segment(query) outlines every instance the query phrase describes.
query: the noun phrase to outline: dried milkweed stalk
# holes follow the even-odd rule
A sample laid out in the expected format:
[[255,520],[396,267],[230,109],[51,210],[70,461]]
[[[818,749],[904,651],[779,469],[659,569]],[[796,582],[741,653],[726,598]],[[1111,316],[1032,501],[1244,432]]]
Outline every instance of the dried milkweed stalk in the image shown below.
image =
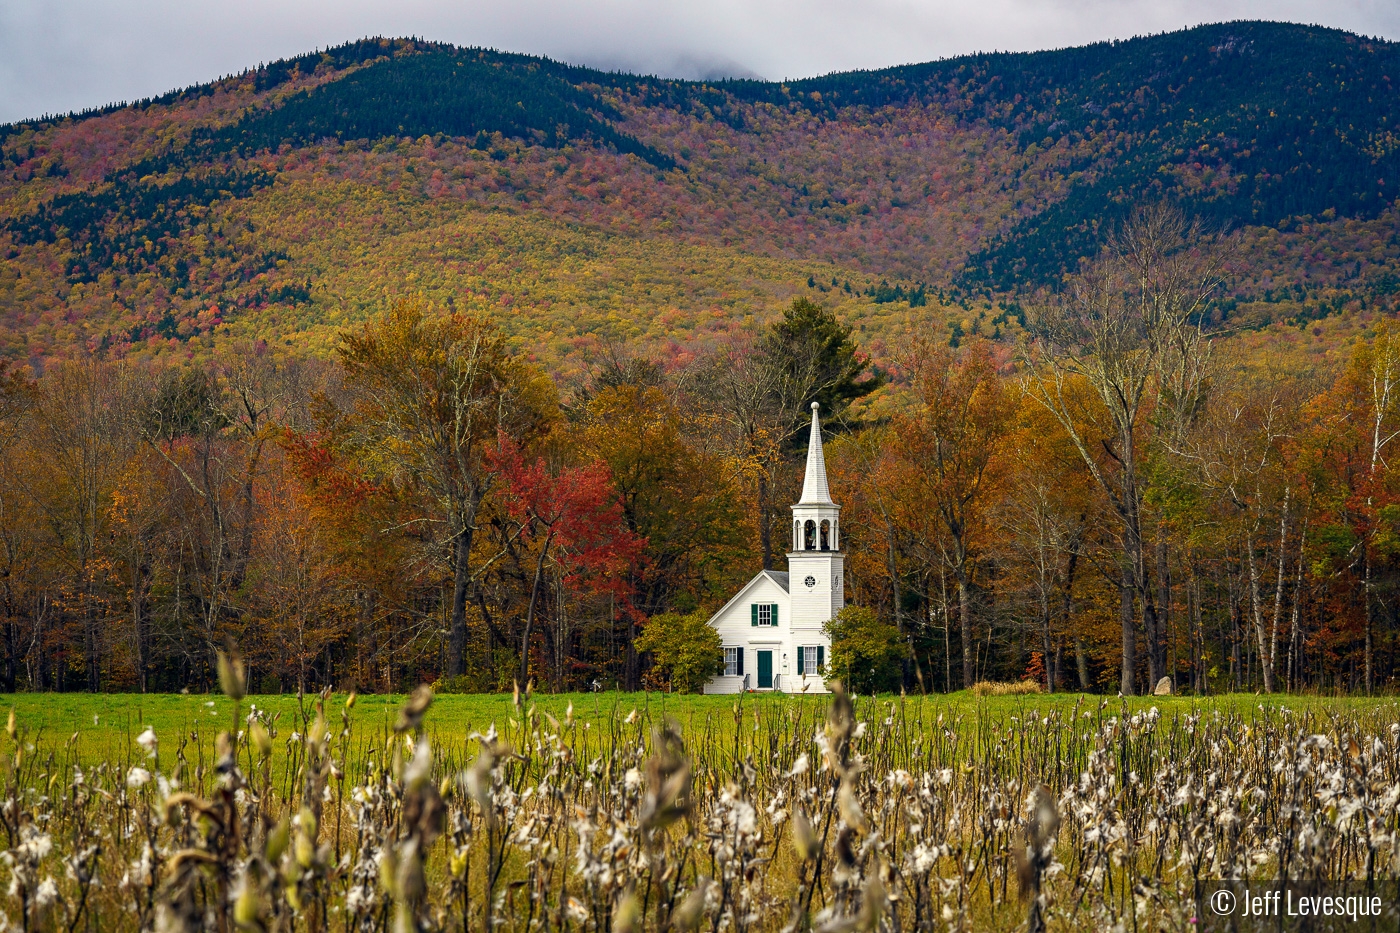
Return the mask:
[[85,760],[73,739],[47,747],[13,717],[0,741],[0,866],[7,928],[41,930],[397,931],[815,931],[1177,929],[1191,926],[1196,883],[1216,878],[1394,881],[1400,873],[1400,706],[1386,702],[1315,713],[1259,704],[1253,711],[1207,705],[1171,713],[1126,702],[1070,705],[1036,697],[989,709],[916,698],[855,699],[836,687],[830,697],[736,704],[734,717],[655,716],[642,703],[587,717],[535,696],[528,682],[507,716],[468,736],[435,730],[431,692],[418,690],[386,724],[356,723],[354,697],[333,706],[329,691],[308,698],[289,728],[250,696],[234,656],[222,665],[235,717],[213,737],[136,727],[125,754]]

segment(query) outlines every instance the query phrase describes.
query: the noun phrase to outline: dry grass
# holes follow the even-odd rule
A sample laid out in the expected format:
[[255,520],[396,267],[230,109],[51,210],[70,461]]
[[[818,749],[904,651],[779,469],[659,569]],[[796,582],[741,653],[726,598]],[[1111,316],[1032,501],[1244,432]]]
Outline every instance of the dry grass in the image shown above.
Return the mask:
[[[932,714],[915,699],[889,698],[758,704],[737,697],[722,724],[708,719],[687,731],[634,710],[594,722],[540,712],[529,696],[519,696],[508,718],[474,736],[467,754],[430,743],[431,694],[415,693],[388,728],[355,724],[356,705],[322,696],[289,722],[247,707],[235,665],[226,665],[233,714],[212,755],[185,733],[137,735],[127,760],[81,761],[74,740],[54,749],[36,748],[22,721],[12,720],[0,751],[0,831],[5,835],[6,927],[36,930],[349,931],[823,931],[1189,929],[1196,880],[1210,878],[1395,879],[1400,840],[1400,711],[1394,703],[1292,710],[1279,706],[1130,708],[1128,702],[1029,698],[992,713],[983,702]],[[274,749],[285,749],[286,762],[273,769]]]
[[1013,682],[980,681],[969,687],[969,692],[976,696],[1002,696],[1039,694],[1043,692],[1042,685],[1032,679]]

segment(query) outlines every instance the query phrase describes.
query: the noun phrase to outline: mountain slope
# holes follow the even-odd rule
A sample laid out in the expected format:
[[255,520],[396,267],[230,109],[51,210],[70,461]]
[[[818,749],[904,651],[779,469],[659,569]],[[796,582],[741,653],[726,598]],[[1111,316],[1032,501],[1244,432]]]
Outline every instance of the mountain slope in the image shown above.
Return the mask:
[[[1345,311],[1393,307],[1400,257],[1398,235],[1400,46],[1331,30],[1267,23],[1233,23],[1048,53],[987,55],[779,84],[745,81],[702,84],[599,72],[538,59],[408,40],[368,40],[122,108],[0,130],[0,354],[39,361],[80,344],[116,353],[203,352],[219,334],[249,334],[322,346],[326,327],[357,318],[389,295],[414,292],[500,316],[521,339],[538,334],[541,357],[557,362],[580,354],[577,341],[627,334],[657,345],[760,313],[796,293],[809,293],[868,325],[876,343],[913,329],[1013,331],[1015,295],[1054,281],[1094,250],[1104,227],[1139,197],[1170,197],[1207,221],[1243,227],[1245,250],[1226,312],[1246,321],[1316,318]],[[583,278],[538,238],[588,254]],[[438,243],[467,242],[466,252],[446,264]]]

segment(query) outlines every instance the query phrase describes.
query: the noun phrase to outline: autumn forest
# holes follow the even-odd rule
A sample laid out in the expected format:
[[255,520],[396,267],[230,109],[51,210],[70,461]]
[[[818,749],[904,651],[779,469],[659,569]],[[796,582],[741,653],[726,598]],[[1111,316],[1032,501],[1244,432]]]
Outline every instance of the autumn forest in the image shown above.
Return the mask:
[[417,40],[364,40],[139,102],[0,128],[0,690],[149,691],[210,688],[219,651],[235,645],[253,691],[402,690],[427,681],[439,692],[676,688],[644,633],[717,608],[760,567],[782,567],[812,401],[821,405],[832,489],[842,508],[848,603],[862,609],[832,651],[859,660],[855,689],[936,693],[987,681],[1036,681],[1044,690],[1143,693],[1169,677],[1178,692],[1391,691],[1400,672],[1400,470],[1400,205],[1400,46],[1336,31],[1266,23],[1235,23],[1056,52],[979,56],[784,83],[667,81]]

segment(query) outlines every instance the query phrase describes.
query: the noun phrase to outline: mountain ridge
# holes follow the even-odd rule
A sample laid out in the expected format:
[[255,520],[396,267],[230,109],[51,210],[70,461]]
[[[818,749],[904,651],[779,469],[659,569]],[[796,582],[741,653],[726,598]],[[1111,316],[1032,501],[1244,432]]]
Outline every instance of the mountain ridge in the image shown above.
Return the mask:
[[[736,291],[773,297],[809,292],[858,320],[873,315],[878,295],[942,296],[907,310],[902,328],[961,326],[968,298],[1002,319],[1021,294],[1054,284],[1095,249],[1105,226],[1141,196],[1169,198],[1211,223],[1239,226],[1254,246],[1232,289],[1234,305],[1270,305],[1283,284],[1305,295],[1260,315],[1296,319],[1347,293],[1341,307],[1390,307],[1397,245],[1392,229],[1400,185],[1399,44],[1316,27],[1240,21],[1061,50],[983,54],[782,82],[697,82],[597,70],[528,56],[407,39],[363,40],[164,95],[150,103],[38,124],[0,126],[0,249],[9,270],[0,279],[0,354],[36,358],[78,343],[120,350],[211,335],[250,309],[282,304],[298,333],[342,311],[349,267],[331,269],[297,244],[270,246],[276,235],[249,229],[282,185],[300,192],[299,210],[332,191],[391,190],[401,223],[467,224],[483,210],[638,240],[641,251],[703,247],[763,257],[774,282],[744,284]],[[596,276],[576,301],[563,344],[599,332],[618,288],[648,316],[646,289]],[[733,287],[701,285],[675,300],[684,317],[739,313]],[[367,233],[336,229],[335,212],[318,209],[329,252],[348,256],[376,249]],[[525,335],[535,318],[515,305],[509,316]],[[453,286],[445,282],[429,298],[447,305]],[[492,299],[468,298],[492,314],[504,310]],[[398,256],[405,281],[421,262]],[[1302,228],[1322,245],[1297,243]],[[295,216],[264,221],[297,227]]]

